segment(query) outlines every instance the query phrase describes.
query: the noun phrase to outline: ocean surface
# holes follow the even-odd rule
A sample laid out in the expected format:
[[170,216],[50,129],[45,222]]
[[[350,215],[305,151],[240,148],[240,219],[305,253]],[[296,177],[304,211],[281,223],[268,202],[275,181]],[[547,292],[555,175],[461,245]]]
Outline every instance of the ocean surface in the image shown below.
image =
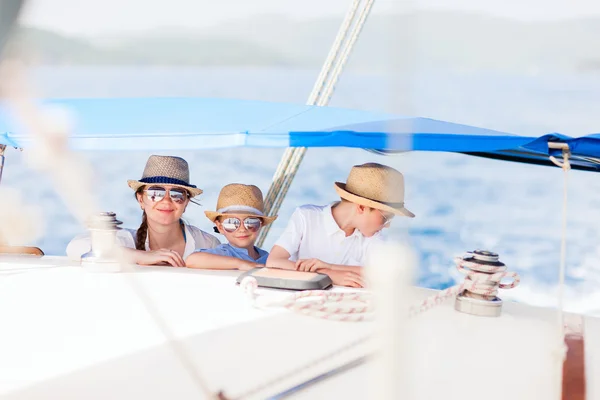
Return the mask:
[[[336,199],[333,181],[344,181],[352,165],[372,161],[388,164],[402,171],[406,177],[406,206],[418,216],[412,220],[396,218],[389,232],[411,242],[419,256],[418,286],[445,288],[463,278],[455,270],[452,259],[466,251],[482,248],[497,252],[510,269],[521,274],[521,286],[501,293],[501,297],[535,305],[553,307],[556,303],[560,248],[563,172],[558,168],[534,166],[477,158],[464,155],[421,152],[386,157],[355,149],[309,149],[264,247],[269,248],[283,229],[294,208],[302,203],[325,204]],[[367,74],[347,73],[340,80],[330,105],[370,110],[383,110],[405,115],[423,116],[527,135],[555,132],[572,135],[600,132],[597,111],[600,107],[600,75],[556,76],[542,74],[517,76],[463,72],[418,71],[406,76],[387,77]],[[66,67],[62,68],[38,68],[30,73],[41,95],[54,97],[177,96],[229,97],[274,101],[305,102],[319,71],[288,69]],[[600,312],[600,175],[572,170],[569,175],[566,309],[596,315]],[[168,153],[183,157],[190,163],[192,182],[204,190],[200,206],[190,205],[185,215],[187,221],[207,231],[213,228],[202,211],[215,208],[218,191],[226,184],[236,182],[257,184],[266,194],[283,149],[229,149]],[[42,235],[34,242],[48,254],[63,254],[68,240],[85,229],[75,220],[63,199],[69,193],[57,193],[46,175],[29,168],[22,153],[9,149],[7,155],[2,185],[20,190],[27,202],[44,209]],[[140,221],[140,211],[125,180],[140,178],[149,152],[83,152],[82,157],[93,167],[93,192],[104,210],[115,211],[126,227],[137,227]]]

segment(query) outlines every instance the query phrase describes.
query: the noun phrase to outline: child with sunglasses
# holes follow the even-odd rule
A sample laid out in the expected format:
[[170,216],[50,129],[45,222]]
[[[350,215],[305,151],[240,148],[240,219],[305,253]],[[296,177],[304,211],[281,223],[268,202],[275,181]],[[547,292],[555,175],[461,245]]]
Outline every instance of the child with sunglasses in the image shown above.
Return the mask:
[[218,198],[216,211],[205,211],[206,216],[215,224],[215,231],[224,235],[229,242],[213,248],[206,248],[200,249],[185,260],[188,267],[206,269],[229,269],[248,270],[262,266],[266,263],[268,252],[254,246],[256,240],[261,227],[272,223],[277,217],[269,217],[264,215],[263,195],[259,188],[253,185],[229,184],[222,188]]
[[334,284],[355,287],[364,287],[362,269],[367,261],[370,246],[377,240],[381,230],[388,227],[394,215],[414,217],[412,213],[404,207],[404,178],[400,172],[390,167],[375,163],[368,163],[352,167],[346,183],[336,182],[334,186],[342,201],[325,206],[306,205],[296,209],[286,229],[272,249],[267,261],[267,267],[324,273],[330,276]]
[[[141,180],[128,180],[128,185],[134,190],[136,199],[142,211],[142,222],[138,230],[122,229],[117,232],[117,239],[120,245],[125,247],[133,262],[143,265],[168,265],[176,267],[185,267],[184,259],[200,247],[212,248],[220,245],[219,240],[214,236],[184,222],[181,218],[192,198],[201,194],[202,190],[189,183],[189,167],[184,158],[152,155],[148,160]],[[79,259],[81,255],[91,250],[90,234],[84,234],[73,239],[67,247],[67,254],[70,258]]]

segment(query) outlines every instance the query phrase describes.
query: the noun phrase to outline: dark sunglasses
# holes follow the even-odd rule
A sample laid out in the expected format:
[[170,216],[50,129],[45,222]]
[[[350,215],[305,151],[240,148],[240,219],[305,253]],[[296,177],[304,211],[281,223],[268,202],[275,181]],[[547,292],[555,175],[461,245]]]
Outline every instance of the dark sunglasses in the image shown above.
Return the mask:
[[[229,217],[224,219],[223,219],[221,223],[224,230],[230,233],[232,233],[238,230],[242,224],[242,222],[239,218],[235,217]],[[244,226],[246,230],[253,233],[257,232],[260,228],[262,224],[262,220],[260,218],[252,217],[248,217],[243,220]]]
[[144,190],[148,199],[153,202],[159,202],[163,200],[168,194],[171,199],[174,203],[181,204],[185,202],[188,197],[188,193],[185,189],[175,188],[167,189],[163,187],[152,186]]

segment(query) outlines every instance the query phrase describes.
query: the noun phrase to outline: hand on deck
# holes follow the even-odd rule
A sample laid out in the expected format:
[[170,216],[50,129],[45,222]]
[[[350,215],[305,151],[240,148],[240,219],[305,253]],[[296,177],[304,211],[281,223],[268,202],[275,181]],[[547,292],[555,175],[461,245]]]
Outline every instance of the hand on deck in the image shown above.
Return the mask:
[[309,259],[303,259],[297,260],[295,266],[296,266],[296,270],[310,272],[315,272],[320,269],[331,269],[332,265],[315,258]]
[[364,278],[359,274],[355,272],[349,271],[339,270],[325,269],[318,272],[326,274],[331,278],[334,285],[345,286],[357,288],[361,288],[365,286]]
[[330,277],[335,285],[346,286],[360,288],[365,286],[365,283],[361,273],[362,269],[359,267],[336,265],[330,264],[315,258],[310,259],[301,259],[295,262],[296,270],[300,271],[315,272],[326,274]]
[[182,257],[176,251],[167,249],[158,249],[160,250],[148,251],[136,251],[135,260],[136,263],[142,265],[162,265],[166,264],[175,267],[186,267],[185,263]]

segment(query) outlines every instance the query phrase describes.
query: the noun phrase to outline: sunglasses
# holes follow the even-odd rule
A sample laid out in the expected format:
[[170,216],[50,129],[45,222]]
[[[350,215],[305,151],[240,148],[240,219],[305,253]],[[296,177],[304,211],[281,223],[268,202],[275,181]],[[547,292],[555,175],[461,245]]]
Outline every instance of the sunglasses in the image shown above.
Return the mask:
[[382,216],[384,220],[383,224],[381,225],[385,225],[391,222],[393,219],[395,215],[396,214],[390,213],[384,213],[383,211],[379,210],[378,210]]
[[181,204],[185,202],[188,197],[188,193],[185,189],[175,188],[167,189],[163,187],[157,187],[153,186],[144,190],[148,199],[153,202],[159,202],[163,200],[168,194],[170,198],[174,203]]
[[[224,219],[221,223],[223,228],[226,232],[232,233],[238,230],[241,226],[242,222],[239,218],[233,217],[229,217]],[[248,217],[243,220],[244,228],[250,232],[254,233],[258,231],[262,225],[262,221],[260,218],[252,217]]]

